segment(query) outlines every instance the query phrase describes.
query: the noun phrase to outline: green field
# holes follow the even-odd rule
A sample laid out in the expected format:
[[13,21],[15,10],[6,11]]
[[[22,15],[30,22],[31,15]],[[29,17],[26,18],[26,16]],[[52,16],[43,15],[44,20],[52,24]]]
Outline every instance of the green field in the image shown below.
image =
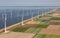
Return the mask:
[[50,14],[46,14],[43,16],[48,17],[52,17],[52,15]]
[[38,25],[29,27],[27,26],[17,26],[13,28],[9,29],[12,31],[17,32],[25,32],[36,33],[42,29],[43,28],[47,28],[49,24],[49,22],[44,20],[40,21],[35,21],[39,24]]
[[50,21],[51,20],[60,20],[60,17],[51,17]]

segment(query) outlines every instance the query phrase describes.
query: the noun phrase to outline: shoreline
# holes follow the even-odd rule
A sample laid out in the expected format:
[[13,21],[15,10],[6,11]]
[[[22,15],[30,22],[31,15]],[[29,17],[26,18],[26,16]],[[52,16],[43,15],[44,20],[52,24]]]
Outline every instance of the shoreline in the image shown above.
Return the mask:
[[[9,29],[21,24],[23,22],[22,21],[17,23],[16,23],[7,27],[6,29],[9,30]],[[56,9],[50,11],[49,12],[38,15],[40,16],[42,16],[49,13],[53,13],[51,12],[58,10]],[[24,23],[31,20],[32,18],[28,19],[27,19],[23,21],[24,22]],[[1,30],[0,28],[0,32],[3,32],[4,30],[4,28],[2,28]],[[34,16],[33,19],[37,18],[38,16],[37,14],[37,16]]]

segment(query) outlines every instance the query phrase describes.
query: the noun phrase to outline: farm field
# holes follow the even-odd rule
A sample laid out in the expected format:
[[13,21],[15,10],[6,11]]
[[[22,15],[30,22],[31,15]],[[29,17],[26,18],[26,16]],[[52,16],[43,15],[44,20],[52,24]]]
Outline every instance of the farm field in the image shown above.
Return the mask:
[[60,25],[59,27],[60,23],[60,16],[57,15],[60,15],[58,11],[57,13],[58,14],[54,16],[54,13],[49,15],[50,14],[46,15],[43,16],[47,17],[50,17],[49,22],[50,22],[47,28],[44,29],[46,30],[43,29],[39,32],[41,33],[36,34],[34,38],[60,38],[60,33],[59,35],[60,31]]

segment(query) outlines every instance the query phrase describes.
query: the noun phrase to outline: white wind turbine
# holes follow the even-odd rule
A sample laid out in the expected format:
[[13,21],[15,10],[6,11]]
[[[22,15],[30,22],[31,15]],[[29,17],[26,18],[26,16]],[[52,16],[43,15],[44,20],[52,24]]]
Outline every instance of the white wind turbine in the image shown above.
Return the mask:
[[17,13],[17,17],[18,17],[20,16],[19,12],[20,13],[18,9]]
[[[33,9],[32,12],[32,16],[31,14],[32,18],[32,22],[33,20]],[[31,13],[31,10],[30,11]]]
[[42,13],[42,17],[43,15],[43,9],[41,11]]
[[45,9],[45,16],[46,14],[47,9],[45,7],[44,11]]
[[24,9],[22,12],[22,25],[24,25],[23,20],[24,22]]
[[37,10],[38,14],[38,19],[39,17],[39,10]]
[[11,11],[11,20],[12,18],[12,9]]
[[4,34],[5,33],[9,32],[7,30],[6,20],[7,22],[7,15],[5,10],[5,14],[4,21],[5,19],[4,24],[5,30]]
[[4,17],[2,12],[2,14],[2,20]]
[[27,9],[26,11],[27,15],[26,13],[27,17],[29,14]]

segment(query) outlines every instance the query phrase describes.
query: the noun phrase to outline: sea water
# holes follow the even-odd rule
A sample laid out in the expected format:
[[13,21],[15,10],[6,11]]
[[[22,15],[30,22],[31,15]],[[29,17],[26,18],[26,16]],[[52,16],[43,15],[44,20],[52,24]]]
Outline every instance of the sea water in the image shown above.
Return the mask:
[[22,16],[24,15],[23,19],[26,20],[32,18],[32,14],[33,12],[33,17],[38,15],[38,13],[39,11],[39,14],[43,14],[49,12],[49,11],[55,9],[52,7],[32,7],[28,6],[22,7],[13,7],[15,6],[12,7],[8,6],[10,7],[6,6],[4,7],[0,7],[0,29],[3,28],[4,28],[4,24],[5,20],[4,21],[5,15],[6,13],[6,18],[7,20],[6,21],[7,27],[11,25],[22,21]]

